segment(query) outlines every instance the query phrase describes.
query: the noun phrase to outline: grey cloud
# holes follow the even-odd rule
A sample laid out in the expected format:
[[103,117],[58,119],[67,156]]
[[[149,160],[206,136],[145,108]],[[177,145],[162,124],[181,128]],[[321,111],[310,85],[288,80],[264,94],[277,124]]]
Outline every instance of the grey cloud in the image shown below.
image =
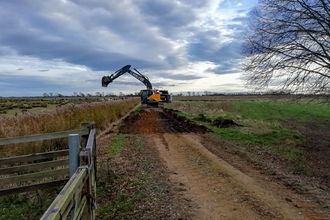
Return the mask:
[[241,48],[240,44],[236,41],[229,42],[219,47],[214,47],[206,40],[201,42],[190,45],[191,53],[196,55],[191,59],[201,61],[213,61],[219,65],[215,73],[220,74],[225,74],[237,72],[239,71],[239,62],[241,61],[242,57],[240,53]]
[[[27,14],[26,12],[30,10],[33,11],[33,6],[25,4],[20,6],[13,3],[3,5],[8,8],[15,6],[18,8],[25,7],[28,9],[23,14],[18,13],[17,16],[11,16],[8,12],[1,15],[0,25],[2,28],[3,33],[0,37],[0,44],[6,46],[13,48],[18,54],[37,57],[41,59],[62,59],[67,62],[76,64],[89,66],[92,70],[104,70],[115,69],[122,65],[129,63],[144,68],[151,68],[160,65],[151,61],[147,61],[141,58],[131,56],[128,46],[120,53],[103,50],[102,45],[98,45],[97,42],[91,43],[90,39],[84,40],[84,33],[66,33],[64,24],[57,24],[40,16],[36,13]],[[146,32],[131,27],[134,21],[125,20],[126,14],[120,11],[115,13],[121,14],[121,17],[109,19],[107,15],[95,16],[96,19],[86,16],[84,18],[91,21],[96,20],[91,26],[96,27],[98,22],[97,18],[101,17],[110,24],[108,28],[127,38],[127,34],[131,34],[131,39],[126,40],[140,40],[141,43],[136,42],[142,48],[147,48],[153,45],[161,51],[166,51],[169,47],[165,41],[159,41],[149,33],[149,38],[146,42]],[[37,26],[32,31],[18,22],[21,19],[26,21],[27,24]],[[155,50],[151,50],[148,54],[152,54]],[[114,43],[110,41],[102,43]],[[141,50],[142,54],[147,50]],[[131,29],[137,30],[128,32]],[[50,36],[53,32],[54,37]]]
[[[114,71],[125,65],[129,64],[153,77],[159,77],[176,80],[195,80],[203,77],[193,75],[175,74],[174,70],[179,69],[191,62],[205,61],[214,62],[218,67],[209,71],[219,74],[230,74],[238,71],[238,64],[241,59],[240,52],[240,43],[245,30],[245,17],[240,15],[231,19],[223,20],[223,25],[209,17],[204,21],[205,12],[213,7],[218,7],[216,0],[180,0],[176,1],[160,0],[141,0],[137,1],[131,0],[120,1],[110,0],[71,0],[66,3],[56,0],[27,0],[25,1],[0,1],[0,56],[7,56],[11,55],[33,57],[43,60],[57,60],[88,67],[93,71]],[[51,66],[41,65],[35,71],[44,72],[51,70]],[[222,4],[225,8],[238,3],[226,0]],[[128,85],[138,85],[143,87],[143,84],[138,81]],[[99,85],[96,81],[90,80],[90,85]],[[163,82],[157,86],[172,86],[179,84],[167,85]],[[19,65],[17,71],[22,70],[26,67]],[[224,34],[224,29],[229,30],[229,34]],[[241,0],[246,3],[250,0]],[[203,25],[197,27],[197,23]],[[91,74],[82,72],[79,74]],[[170,68],[174,72],[169,72]],[[226,39],[227,43],[223,44]]]
[[39,70],[39,72],[48,72],[50,70],[47,69],[45,70]]
[[166,74],[167,75],[163,74],[161,76],[162,78],[166,78],[174,80],[191,80],[200,79],[204,77],[192,75],[176,74],[170,74],[172,75]]
[[17,71],[25,70],[23,68],[18,68]]
[[0,37],[0,43],[7,46],[11,46],[13,48],[21,55],[37,57],[41,59],[62,59],[67,62],[81,65],[85,65],[96,71],[101,70],[117,69],[119,66],[123,66],[128,63],[141,66],[145,68],[156,67],[154,63],[130,57],[126,55],[98,50],[92,46],[76,42],[72,42],[64,40],[62,41],[56,41],[44,40],[36,35],[25,33],[16,32],[8,33],[8,32]]
[[[22,96],[22,90],[27,91],[23,94],[28,96],[33,94],[42,96],[43,92],[51,91],[63,93],[67,90],[66,86],[57,85],[53,84],[43,77],[30,76],[20,75],[12,75],[10,73],[6,74],[0,74],[0,78],[2,83],[0,86],[0,96]],[[8,94],[10,90],[11,94]]]
[[238,22],[236,21],[241,22],[245,22],[249,19],[245,16],[239,16],[241,17],[236,17],[231,20],[233,21],[235,21]]

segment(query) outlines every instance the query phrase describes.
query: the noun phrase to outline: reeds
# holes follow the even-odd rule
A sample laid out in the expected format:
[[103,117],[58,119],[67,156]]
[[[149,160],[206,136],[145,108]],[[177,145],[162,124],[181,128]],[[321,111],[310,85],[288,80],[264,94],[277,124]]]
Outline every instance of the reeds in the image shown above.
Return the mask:
[[[0,116],[0,138],[7,138],[12,137],[47,133],[70,130],[80,129],[80,122],[95,122],[98,130],[103,130],[112,122],[121,117],[140,102],[138,98],[132,99],[118,100],[114,101],[96,102],[80,104],[73,104],[71,103],[52,110],[44,110],[38,113],[27,112],[23,114],[14,117]],[[51,150],[68,147],[66,146],[61,147],[63,140],[57,140],[53,141],[45,141],[19,144],[15,145],[0,146],[0,157],[12,156]]]

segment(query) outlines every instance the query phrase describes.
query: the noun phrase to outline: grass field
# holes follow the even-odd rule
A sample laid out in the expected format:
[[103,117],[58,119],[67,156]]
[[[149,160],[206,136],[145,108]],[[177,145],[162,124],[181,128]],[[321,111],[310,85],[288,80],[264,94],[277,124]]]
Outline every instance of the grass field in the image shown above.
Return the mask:
[[[207,126],[213,131],[215,136],[232,144],[236,150],[248,156],[252,160],[258,163],[264,157],[270,157],[277,162],[283,160],[290,164],[295,164],[287,168],[290,173],[304,173],[310,175],[314,175],[313,171],[324,167],[314,167],[316,166],[313,160],[318,160],[320,154],[328,152],[324,143],[330,143],[326,134],[326,129],[330,124],[330,109],[328,105],[304,100],[273,99],[258,97],[178,97],[166,107],[179,110],[179,114],[187,117]],[[230,126],[224,127],[211,125],[215,119],[222,120],[228,119],[233,121],[240,126]],[[315,136],[319,138],[319,145],[316,143]],[[314,132],[309,131],[312,126]]]

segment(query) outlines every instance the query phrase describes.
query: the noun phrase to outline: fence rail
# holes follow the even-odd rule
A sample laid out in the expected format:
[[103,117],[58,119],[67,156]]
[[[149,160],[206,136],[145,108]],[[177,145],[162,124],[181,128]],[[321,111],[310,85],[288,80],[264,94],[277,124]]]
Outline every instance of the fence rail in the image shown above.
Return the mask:
[[89,133],[89,128],[83,126],[87,124],[82,123],[82,129],[78,130],[74,130],[58,132],[43,134],[32,135],[16,137],[8,138],[4,138],[0,139],[0,146],[3,145],[11,144],[24,143],[38,141],[55,139],[62,138],[67,138],[69,134],[75,134],[84,135],[88,135]]
[[95,198],[96,200],[96,159],[95,155],[96,145],[96,132],[94,127],[90,132],[88,138],[86,147],[80,153],[80,165],[73,174],[70,179],[48,209],[41,218],[41,220],[45,220],[66,219],[70,212],[72,220],[80,219],[85,220],[91,220],[95,219],[95,209],[97,208]]
[[[0,158],[0,176],[0,185],[4,188],[0,190],[0,196],[21,193],[49,187],[53,187],[65,183],[69,179],[64,175],[69,175],[69,170],[68,166],[70,161],[68,157],[69,155],[69,149],[64,150],[41,153],[5,158]],[[6,138],[0,139],[0,146],[3,145],[20,143],[53,139],[60,138],[68,138],[69,135],[74,134],[81,135],[82,143],[86,144],[91,130],[94,125],[94,123],[83,122],[85,123],[81,123],[81,129],[43,134]],[[23,181],[34,181],[40,179],[51,178],[61,176],[63,180],[56,180],[40,183],[32,183],[28,184]],[[79,145],[77,145],[77,153],[76,157],[79,157]],[[15,186],[22,182],[25,186]]]
[[[95,219],[95,214],[96,204],[95,200],[96,196],[96,157],[95,153],[96,147],[96,136],[95,123],[83,122],[80,130],[75,130],[18,137],[0,139],[0,145],[13,144],[69,137],[69,150],[64,150],[12,157],[6,158],[0,158],[0,166],[6,166],[0,169],[0,176],[6,176],[0,179],[0,184],[4,185],[13,183],[63,175],[67,175],[70,173],[71,178],[42,183],[40,183],[0,190],[0,196],[31,191],[55,186],[66,183],[62,190],[42,217],[42,220],[66,219],[69,214],[73,220],[79,219],[86,220]],[[46,168],[54,168],[56,167],[63,167],[54,169],[41,171]],[[34,161],[42,161],[38,163],[26,164]],[[80,152],[80,145],[86,146]],[[71,167],[62,168],[68,165]],[[22,164],[18,166],[11,165]],[[18,175],[10,175],[12,174],[20,174]],[[81,140],[78,139],[81,135]]]
[[67,149],[65,150],[53,151],[51,152],[41,153],[26,155],[14,157],[2,158],[0,160],[0,165],[12,165],[17,163],[21,163],[34,161],[38,160],[55,158],[57,157],[61,157],[68,156],[69,154],[69,150]]

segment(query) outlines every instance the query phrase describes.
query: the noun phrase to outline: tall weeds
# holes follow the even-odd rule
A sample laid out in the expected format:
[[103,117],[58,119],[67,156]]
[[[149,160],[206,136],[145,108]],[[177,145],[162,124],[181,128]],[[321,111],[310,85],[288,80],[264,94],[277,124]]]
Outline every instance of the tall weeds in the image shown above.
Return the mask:
[[[27,113],[13,117],[4,116],[0,116],[0,138],[7,138],[12,137],[47,133],[60,131],[80,129],[80,122],[95,122],[98,129],[103,130],[111,123],[122,116],[135,106],[140,102],[138,98],[131,99],[80,104],[69,104],[53,110],[44,110],[38,113],[27,112]],[[63,141],[57,140],[49,142],[44,141],[38,142],[26,143],[14,145],[0,146],[0,157],[25,154],[51,150],[68,147],[62,144]]]

